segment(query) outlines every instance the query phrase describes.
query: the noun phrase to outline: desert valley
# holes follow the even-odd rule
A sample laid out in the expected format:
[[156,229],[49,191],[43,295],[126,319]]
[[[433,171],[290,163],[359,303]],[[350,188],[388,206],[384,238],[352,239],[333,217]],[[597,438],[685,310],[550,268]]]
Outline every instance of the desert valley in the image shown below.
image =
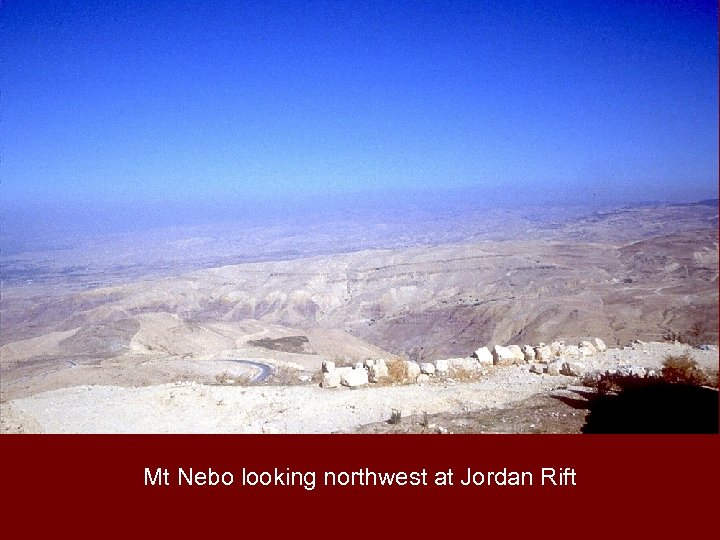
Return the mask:
[[[472,359],[480,347],[580,342],[598,337],[609,348],[582,360],[584,373],[600,373],[625,367],[659,371],[666,356],[688,354],[707,372],[717,372],[718,268],[718,206],[716,200],[687,204],[649,204],[580,212],[479,212],[438,220],[425,216],[373,223],[343,221],[290,228],[195,230],[176,235],[119,236],[51,251],[39,248],[6,255],[3,259],[0,366],[2,432],[388,432],[580,432],[586,412],[561,397],[581,385],[580,374],[567,372],[554,377],[528,360],[508,367],[497,361],[453,374],[434,369],[448,359]],[[409,364],[400,379],[326,388],[322,365],[367,367],[375,362]]]

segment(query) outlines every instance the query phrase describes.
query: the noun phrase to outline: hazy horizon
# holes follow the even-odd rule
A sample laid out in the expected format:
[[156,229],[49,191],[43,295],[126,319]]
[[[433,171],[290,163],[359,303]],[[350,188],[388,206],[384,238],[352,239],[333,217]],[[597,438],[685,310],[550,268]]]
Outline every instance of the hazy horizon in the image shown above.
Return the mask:
[[3,253],[70,235],[89,236],[218,223],[264,224],[367,213],[368,219],[416,209],[425,216],[462,212],[464,208],[578,206],[594,209],[644,202],[688,202],[718,197],[717,5],[713,2],[594,3],[482,2],[426,3],[392,2],[283,4],[258,2],[212,4],[123,2],[114,4],[23,2],[9,1],[1,6],[3,39],[1,204]]
[[395,193],[388,197],[363,197],[343,200],[339,197],[300,201],[281,200],[256,202],[250,205],[235,204],[231,201],[220,203],[199,202],[194,205],[159,205],[149,204],[123,207],[114,205],[79,211],[74,208],[39,206],[33,211],[31,206],[5,207],[0,218],[0,242],[5,256],[36,250],[52,250],[79,246],[83,241],[100,242],[108,239],[147,234],[153,237],[182,238],[199,234],[223,235],[223,231],[247,231],[277,228],[291,234],[304,228],[342,225],[347,227],[366,230],[381,227],[391,227],[400,232],[412,228],[427,234],[444,225],[459,228],[465,223],[467,236],[477,236],[480,232],[500,230],[503,211],[513,217],[539,223],[560,222],[573,217],[580,217],[634,206],[696,203],[704,199],[690,197],[670,201],[649,199],[635,201],[605,200],[596,195],[570,200],[528,198],[519,200],[514,193],[490,197],[482,194],[458,191],[453,193]]

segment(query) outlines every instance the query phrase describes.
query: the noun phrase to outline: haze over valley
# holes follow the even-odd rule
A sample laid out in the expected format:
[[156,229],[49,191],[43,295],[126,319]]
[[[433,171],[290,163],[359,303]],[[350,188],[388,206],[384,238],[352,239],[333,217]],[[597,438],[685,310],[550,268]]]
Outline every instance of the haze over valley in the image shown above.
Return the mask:
[[[223,244],[228,254],[253,230],[226,236],[225,244],[196,237],[176,238],[164,243],[161,236],[147,235],[146,240],[114,238],[79,268],[62,266],[62,261],[93,254],[85,245],[49,259],[47,252],[26,252],[7,258],[2,305],[2,391],[4,401],[27,397],[43,391],[80,385],[144,386],[186,380],[215,385],[219,377],[253,378],[256,369],[247,360],[271,366],[294,384],[319,372],[323,361],[361,362],[369,358],[405,358],[419,362],[470,355],[479,345],[507,345],[600,337],[613,347],[638,339],[658,342],[700,327],[707,342],[717,342],[718,286],[717,200],[694,204],[659,204],[635,206],[560,219],[529,219],[509,210],[487,218],[486,228],[472,229],[482,219],[460,214],[456,229],[433,221],[405,225],[421,234],[395,234],[393,227],[357,228],[351,223],[327,227],[325,236],[317,235],[321,228],[267,231],[253,255],[258,261],[204,268]],[[122,240],[134,243],[132,253],[158,253],[147,265],[118,265],[128,254],[107,249]]]

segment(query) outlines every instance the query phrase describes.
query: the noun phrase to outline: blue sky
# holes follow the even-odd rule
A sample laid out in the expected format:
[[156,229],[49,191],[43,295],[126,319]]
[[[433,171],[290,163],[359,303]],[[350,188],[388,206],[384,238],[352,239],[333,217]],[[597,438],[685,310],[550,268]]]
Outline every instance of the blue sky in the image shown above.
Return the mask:
[[405,193],[475,192],[538,200],[692,200],[717,196],[718,185],[718,53],[716,2],[649,1],[487,2],[352,2],[30,1],[8,0],[2,3],[1,189],[4,204],[15,209],[39,206],[73,212],[104,208],[236,205],[250,209],[290,198],[300,200],[398,197]]

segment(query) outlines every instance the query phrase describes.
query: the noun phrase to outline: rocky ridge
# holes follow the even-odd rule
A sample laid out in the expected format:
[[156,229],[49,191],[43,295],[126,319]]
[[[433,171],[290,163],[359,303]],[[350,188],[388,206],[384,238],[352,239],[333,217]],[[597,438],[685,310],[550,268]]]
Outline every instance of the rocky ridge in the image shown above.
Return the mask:
[[[95,433],[314,433],[353,432],[365,425],[387,421],[397,409],[405,416],[444,413],[451,414],[510,409],[535,396],[547,396],[556,391],[579,384],[580,378],[562,371],[557,375],[531,372],[533,364],[525,362],[504,366],[493,364],[479,369],[479,378],[467,382],[437,375],[437,360],[435,374],[419,372],[415,384],[376,385],[370,384],[357,387],[326,389],[312,383],[293,386],[226,386],[183,382],[138,388],[111,386],[81,386],[50,391],[0,404],[2,432]],[[621,348],[611,348],[584,358],[586,371],[633,370],[648,372],[660,369],[667,355],[689,354],[701,367],[712,370],[718,367],[717,347],[693,348],[678,343],[636,342]],[[356,365],[352,370],[369,374],[370,370]]]

